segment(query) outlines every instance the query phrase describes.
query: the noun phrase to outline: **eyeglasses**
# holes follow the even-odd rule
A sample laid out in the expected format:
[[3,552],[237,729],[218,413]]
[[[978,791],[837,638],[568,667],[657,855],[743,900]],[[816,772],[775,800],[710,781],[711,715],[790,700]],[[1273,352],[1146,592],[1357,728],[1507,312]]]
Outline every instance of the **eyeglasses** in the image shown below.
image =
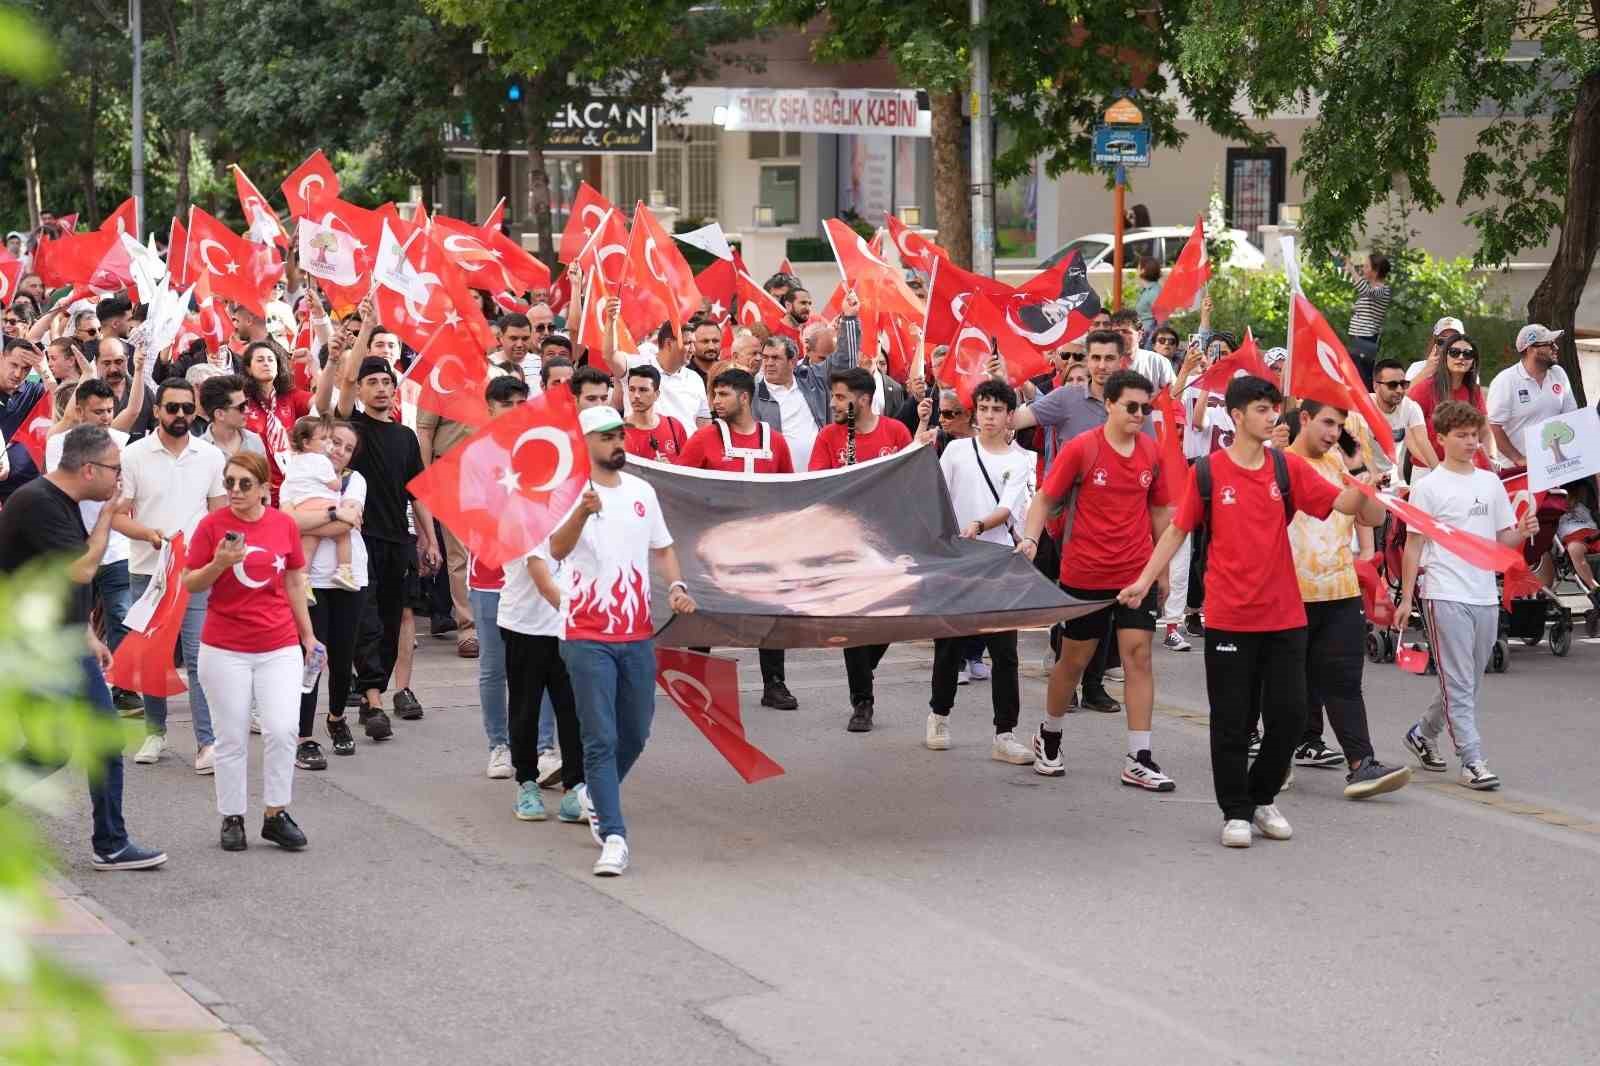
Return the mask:
[[191,416],[196,412],[196,406],[194,403],[163,403],[163,409],[167,414],[172,415],[181,414]]
[[231,491],[248,492],[254,489],[259,483],[254,478],[248,477],[233,478],[224,476],[223,482],[226,490]]
[[1478,354],[1475,349],[1469,348],[1449,348],[1448,353],[1450,358],[1469,360],[1476,360]]
[[8,316],[3,319],[3,324],[9,326],[22,325],[23,323],[21,318]]
[[111,464],[94,461],[86,461],[84,465],[96,466],[115,473],[119,475],[123,467],[119,464]]
[[226,405],[221,409],[238,413],[243,413],[247,410],[248,404],[248,400],[242,400],[238,404]]
[[1117,405],[1124,409],[1129,416],[1142,415],[1147,417],[1152,414],[1154,409],[1152,404],[1148,403],[1141,403],[1134,401],[1128,401]]
[[939,412],[939,418],[942,420],[952,420],[961,417],[965,412],[959,409],[951,410],[942,408]]
[[1396,380],[1380,381],[1376,383],[1378,386],[1392,389],[1407,390],[1412,382],[1402,378]]
[[100,331],[98,328],[81,327],[79,331],[90,336],[97,336]]

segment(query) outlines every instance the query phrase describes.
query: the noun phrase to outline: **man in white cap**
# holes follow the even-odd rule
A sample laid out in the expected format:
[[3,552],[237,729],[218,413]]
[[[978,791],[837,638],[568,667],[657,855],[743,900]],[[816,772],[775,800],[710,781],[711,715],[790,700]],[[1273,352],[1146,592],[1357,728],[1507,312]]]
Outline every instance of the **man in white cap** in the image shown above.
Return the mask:
[[[1437,351],[1445,345],[1444,337],[1448,333],[1463,334],[1467,331],[1461,319],[1454,317],[1446,316],[1440,318],[1433,328],[1430,341],[1430,353]],[[1425,358],[1413,362],[1406,368],[1404,377],[1408,381],[1414,380],[1430,368],[1429,359]]]
[[692,613],[697,607],[684,581],[655,491],[645,480],[623,472],[627,457],[622,416],[608,404],[583,409],[579,419],[591,459],[590,487],[549,538],[549,557],[560,565],[566,589],[564,639],[560,651],[570,679],[582,736],[585,780],[579,800],[601,854],[592,871],[598,876],[620,876],[629,866],[629,849],[620,804],[620,784],[639,757],[648,737],[654,708],[655,666],[650,605],[651,564],[669,583],[669,606],[676,613]]
[[[1514,469],[1501,471],[1503,475],[1525,469],[1527,444],[1525,436],[1529,428],[1545,420],[1576,409],[1577,405],[1567,373],[1558,363],[1558,339],[1564,334],[1536,323],[1524,326],[1516,335],[1515,346],[1521,359],[1497,373],[1488,391],[1488,419],[1498,452]],[[1539,516],[1539,531],[1524,549],[1525,558],[1547,585],[1553,579],[1553,565],[1549,556],[1556,532],[1558,516],[1552,514]]]

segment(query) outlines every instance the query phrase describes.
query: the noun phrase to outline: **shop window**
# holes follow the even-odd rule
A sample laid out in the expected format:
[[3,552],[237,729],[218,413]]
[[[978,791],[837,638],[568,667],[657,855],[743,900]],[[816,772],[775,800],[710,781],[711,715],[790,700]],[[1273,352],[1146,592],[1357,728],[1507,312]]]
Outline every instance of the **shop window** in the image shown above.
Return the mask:
[[795,166],[763,166],[760,171],[758,205],[772,207],[774,214],[774,224],[780,226],[799,224],[800,184],[801,167]]
[[749,159],[796,158],[801,154],[801,135],[797,133],[790,133],[775,131],[753,131],[748,134]]
[[1278,210],[1284,200],[1287,168],[1285,147],[1256,150],[1229,147],[1226,151],[1226,197],[1228,226],[1244,231],[1250,241],[1260,248],[1262,241],[1259,227],[1276,223]]

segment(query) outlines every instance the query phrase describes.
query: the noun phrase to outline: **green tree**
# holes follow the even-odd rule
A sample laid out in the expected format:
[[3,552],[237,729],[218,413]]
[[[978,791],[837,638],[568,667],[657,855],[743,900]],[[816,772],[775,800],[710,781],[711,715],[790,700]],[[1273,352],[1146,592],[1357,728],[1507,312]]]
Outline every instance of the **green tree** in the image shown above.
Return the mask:
[[1566,331],[1561,358],[1576,388],[1580,379],[1571,338],[1575,312],[1600,242],[1600,0],[1454,0],[1378,5],[1352,0],[1293,0],[1265,5],[1246,0],[1210,0],[1183,34],[1178,67],[1206,80],[1234,79],[1258,115],[1316,105],[1295,165],[1307,184],[1303,227],[1308,248],[1318,254],[1346,247],[1363,230],[1369,210],[1392,199],[1431,212],[1446,201],[1432,171],[1439,122],[1451,115],[1493,114],[1465,163],[1454,202],[1472,208],[1469,218],[1479,234],[1478,262],[1496,265],[1560,232],[1553,263],[1528,304],[1529,317]]
[[1545,425],[1541,434],[1541,442],[1543,446],[1551,451],[1554,459],[1558,464],[1567,460],[1562,450],[1563,445],[1569,444],[1576,439],[1576,432],[1570,425],[1562,421],[1553,421]]
[[669,88],[701,81],[725,65],[752,66],[751,61],[736,50],[718,52],[719,47],[750,38],[754,30],[748,19],[719,5],[690,0],[658,0],[644,5],[621,0],[557,0],[532,8],[516,0],[424,0],[428,7],[451,25],[465,27],[483,41],[501,73],[517,77],[522,88],[520,122],[529,157],[531,213],[541,255],[554,262],[549,183],[545,159],[549,121],[564,106],[593,93],[620,97],[630,103],[670,107]]

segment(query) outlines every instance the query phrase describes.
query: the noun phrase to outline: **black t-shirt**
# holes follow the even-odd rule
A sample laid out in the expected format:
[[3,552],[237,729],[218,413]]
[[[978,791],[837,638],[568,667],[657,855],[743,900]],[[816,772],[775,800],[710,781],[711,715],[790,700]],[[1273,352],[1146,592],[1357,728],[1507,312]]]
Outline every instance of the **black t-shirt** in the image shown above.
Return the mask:
[[412,538],[406,522],[406,507],[412,496],[405,486],[423,471],[419,442],[414,432],[402,423],[376,420],[363,412],[356,412],[349,419],[361,439],[348,467],[362,474],[368,485],[361,532],[364,538],[407,544]]
[[[86,548],[88,536],[82,521],[79,504],[45,477],[32,480],[13,493],[0,510],[0,573],[10,574],[39,558],[55,555],[71,558],[82,555]],[[92,586],[73,585],[64,622],[79,624],[88,623],[92,602]]]

